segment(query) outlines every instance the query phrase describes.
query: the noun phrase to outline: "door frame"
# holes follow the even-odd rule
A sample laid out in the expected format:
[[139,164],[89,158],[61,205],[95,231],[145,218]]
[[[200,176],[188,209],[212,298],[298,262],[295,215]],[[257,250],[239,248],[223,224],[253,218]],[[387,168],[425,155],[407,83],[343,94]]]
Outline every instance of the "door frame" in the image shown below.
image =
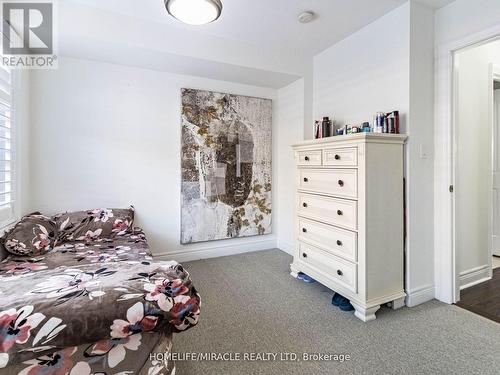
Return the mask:
[[435,105],[434,148],[435,152],[434,169],[434,242],[435,256],[434,261],[435,297],[443,302],[451,304],[460,301],[460,288],[455,247],[455,203],[455,194],[449,192],[450,186],[456,186],[456,171],[455,167],[456,153],[455,131],[457,90],[456,89],[455,78],[456,73],[454,56],[456,51],[491,41],[500,37],[500,24],[495,26],[451,42],[447,42],[436,46],[435,67]]
[[[495,145],[495,139],[498,141],[498,134],[495,138],[495,128],[498,133],[500,130],[499,124],[494,123],[500,121],[500,113],[496,113],[499,119],[495,119],[495,107],[494,82],[500,82],[500,65],[489,63],[489,77],[488,75],[489,82],[488,91],[489,118],[492,134],[492,141],[491,145],[492,155],[492,172],[491,177],[492,187],[494,182],[493,177],[493,169],[495,153],[495,147],[499,153],[500,151],[500,145]],[[491,201],[490,208],[491,206],[490,218],[489,235],[491,243],[490,248],[490,258],[489,260],[490,270],[489,276],[492,277],[492,268],[493,246],[492,240],[493,230],[493,217],[494,213],[493,204],[493,196],[491,196]]]

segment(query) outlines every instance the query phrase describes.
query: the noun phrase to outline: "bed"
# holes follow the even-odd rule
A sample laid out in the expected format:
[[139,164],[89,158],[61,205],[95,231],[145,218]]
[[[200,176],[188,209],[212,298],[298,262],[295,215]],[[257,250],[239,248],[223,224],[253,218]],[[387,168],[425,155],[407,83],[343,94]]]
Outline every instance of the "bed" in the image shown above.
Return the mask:
[[[28,226],[32,230],[30,244],[42,246],[44,250],[29,254],[9,254],[0,264],[0,374],[34,375],[39,374],[69,374],[73,375],[102,374],[175,374],[175,364],[169,360],[173,334],[190,328],[197,324],[200,311],[200,297],[193,285],[188,272],[175,261],[164,262],[153,261],[144,233],[139,228],[132,229],[133,217],[125,224],[118,222],[117,214],[102,223],[95,220],[100,214],[93,210],[71,216],[44,217],[44,225],[48,219],[54,227],[39,231],[39,224]],[[99,232],[95,227],[104,223],[112,225],[113,230]],[[46,241],[53,241],[53,246],[46,245]],[[4,245],[12,245],[8,238]],[[162,352],[161,356],[149,355]]]

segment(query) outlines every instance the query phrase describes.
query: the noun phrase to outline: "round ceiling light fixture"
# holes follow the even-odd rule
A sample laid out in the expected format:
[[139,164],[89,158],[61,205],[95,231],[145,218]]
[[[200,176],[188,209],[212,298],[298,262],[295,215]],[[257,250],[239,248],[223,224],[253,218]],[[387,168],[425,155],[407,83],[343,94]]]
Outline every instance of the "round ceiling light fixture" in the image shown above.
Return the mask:
[[216,20],[220,17],[222,10],[222,4],[220,0],[165,0],[165,5],[169,14],[180,21],[190,25],[201,25],[210,23]]

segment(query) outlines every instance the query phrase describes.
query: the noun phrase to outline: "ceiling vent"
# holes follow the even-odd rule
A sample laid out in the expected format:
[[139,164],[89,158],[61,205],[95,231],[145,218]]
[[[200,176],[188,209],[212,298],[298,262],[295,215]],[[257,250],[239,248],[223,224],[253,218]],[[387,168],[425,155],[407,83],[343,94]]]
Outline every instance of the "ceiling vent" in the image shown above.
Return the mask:
[[316,16],[314,12],[310,11],[306,11],[299,14],[298,19],[300,23],[308,23],[314,20]]

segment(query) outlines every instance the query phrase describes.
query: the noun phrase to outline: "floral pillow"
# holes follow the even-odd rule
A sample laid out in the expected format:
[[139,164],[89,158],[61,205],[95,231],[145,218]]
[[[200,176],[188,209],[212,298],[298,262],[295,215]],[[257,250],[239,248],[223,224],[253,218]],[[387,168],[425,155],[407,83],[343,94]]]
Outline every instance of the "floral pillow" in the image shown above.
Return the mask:
[[79,241],[93,241],[105,238],[110,238],[123,235],[130,231],[132,227],[134,219],[134,209],[132,206],[128,209],[108,209],[106,208],[58,214],[52,218],[56,221],[59,242],[78,240]]
[[25,216],[9,231],[3,236],[3,245],[6,251],[12,254],[27,256],[35,256],[43,254],[52,249],[55,244],[56,232],[56,223],[50,218],[37,212]]

